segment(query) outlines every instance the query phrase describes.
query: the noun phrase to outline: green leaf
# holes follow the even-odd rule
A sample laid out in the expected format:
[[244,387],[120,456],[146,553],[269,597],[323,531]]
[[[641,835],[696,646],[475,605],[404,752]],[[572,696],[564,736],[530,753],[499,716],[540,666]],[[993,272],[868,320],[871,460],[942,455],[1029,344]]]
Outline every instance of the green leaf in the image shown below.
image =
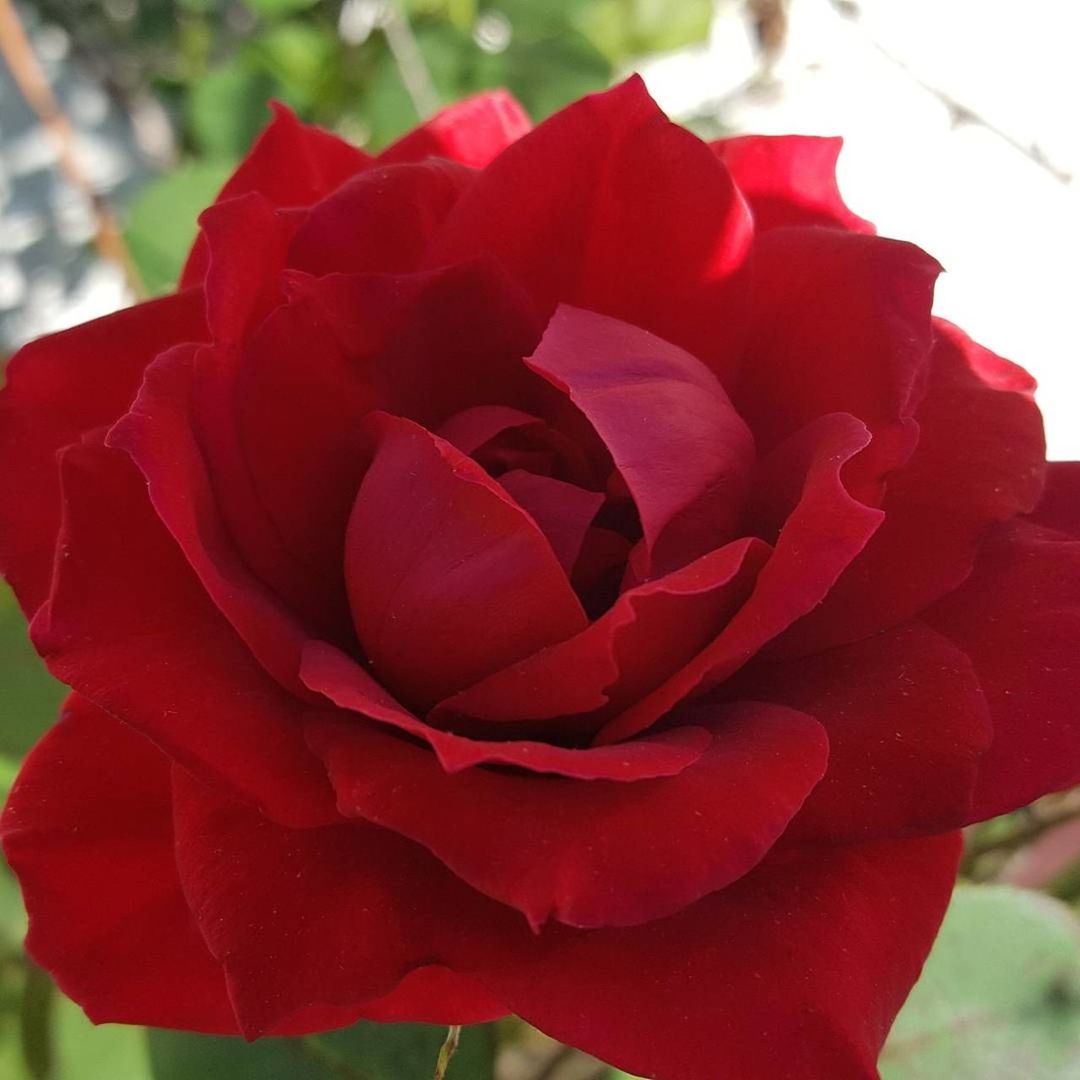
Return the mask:
[[130,208],[125,236],[130,250],[147,290],[153,294],[163,293],[174,287],[197,231],[197,217],[213,200],[232,170],[231,164],[216,162],[190,162],[150,182],[140,193]]
[[152,1080],[145,1028],[117,1024],[93,1025],[79,1007],[57,991],[54,996],[52,1026],[55,1080]]
[[203,155],[233,162],[246,153],[257,134],[270,119],[267,103],[279,90],[278,84],[266,71],[252,63],[242,55],[212,70],[193,83],[186,104],[186,121],[192,140]]
[[22,756],[55,719],[67,689],[50,677],[28,640],[26,620],[7,586],[0,582],[0,718],[0,754],[16,758]]
[[880,1063],[883,1080],[1074,1080],[1080,1076],[1080,924],[1069,908],[1043,895],[1006,886],[958,886],[938,939],[921,977],[895,1024]]
[[321,0],[246,0],[246,5],[257,15],[268,20],[282,18],[311,8],[317,5]]
[[[430,1080],[446,1028],[419,1024],[376,1024],[363,1022],[341,1031],[302,1038],[268,1038],[249,1044],[239,1039],[196,1035],[154,1029],[148,1033],[154,1080],[238,1080],[249,1077],[261,1080]],[[447,1075],[448,1080],[492,1080],[495,1042],[491,1025],[467,1027]]]
[[321,99],[325,90],[337,75],[337,37],[330,28],[299,21],[290,21],[272,26],[250,43],[241,55],[251,70],[260,72],[264,81],[261,87],[261,104],[270,96],[280,96],[297,111],[305,112]]

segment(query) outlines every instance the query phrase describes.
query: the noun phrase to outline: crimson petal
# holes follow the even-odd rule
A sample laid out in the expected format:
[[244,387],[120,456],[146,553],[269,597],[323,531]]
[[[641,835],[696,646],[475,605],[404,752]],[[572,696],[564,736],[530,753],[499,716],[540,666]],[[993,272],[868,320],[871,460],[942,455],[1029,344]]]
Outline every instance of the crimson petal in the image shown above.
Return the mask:
[[563,301],[630,321],[690,351],[719,373],[732,369],[741,349],[745,325],[745,284],[741,275],[751,241],[750,215],[725,169],[702,141],[666,119],[636,76],[607,92],[588,96],[554,115],[508,148],[481,173],[447,219],[428,256],[428,265],[440,266],[484,253],[494,255],[531,293],[545,318]]
[[836,167],[843,140],[838,137],[816,137],[800,135],[768,136],[751,135],[722,139],[709,144],[731,173],[740,191],[749,203],[757,233],[784,226],[830,226],[862,233],[875,233],[874,225],[850,211],[844,203],[837,185]]
[[[711,741],[707,731],[690,725],[614,747],[569,748],[550,743],[522,739],[476,740],[434,727],[405,709],[355,661],[326,643],[312,642],[305,648],[302,675],[308,688],[322,693],[335,705],[422,739],[430,745],[446,773],[454,773],[481,764],[499,764],[517,767],[528,771],[582,779],[633,781],[676,775],[698,759]],[[313,714],[308,723],[318,726],[323,720]]]
[[410,701],[429,706],[484,676],[583,629],[587,619],[541,530],[474,461],[413,422],[383,414],[372,414],[368,426],[375,436],[372,462],[360,486],[346,535],[345,576],[357,636],[379,681]]
[[500,89],[479,94],[449,106],[415,129],[403,136],[380,154],[377,160],[381,163],[420,161],[431,156],[445,158],[473,168],[483,168],[511,144],[531,130],[531,121],[517,100],[507,91]]
[[1042,794],[1080,783],[1080,710],[1080,669],[1075,661],[1080,636],[1080,542],[1062,539],[1060,534],[1023,523],[999,528],[982,548],[973,574],[961,587],[928,610],[923,617],[967,653],[986,699],[993,728],[993,741],[980,766],[971,819],[977,821],[1021,807]]
[[648,561],[645,577],[658,576],[685,564],[728,540],[741,515],[754,460],[753,436],[734,409],[718,379],[693,356],[643,330],[613,318],[561,304],[548,325],[537,351],[525,362],[559,388],[584,413],[603,440],[636,502],[642,525]]
[[199,341],[207,338],[201,290],[192,290],[149,302],[26,345],[6,366],[6,385],[0,395],[0,566],[30,617],[47,597],[60,518],[60,496],[56,452],[79,439],[84,433],[115,421],[130,404],[139,388],[144,369],[158,353],[181,340]]
[[206,595],[174,541],[154,513],[144,479],[124,452],[93,445],[69,447],[61,462],[65,503],[56,572],[50,597],[31,624],[32,638],[54,674],[112,715],[136,728],[191,770],[225,784],[279,820],[303,825],[336,818],[324,771],[305,746],[296,713],[300,705],[271,680]]
[[[490,936],[516,932],[520,917],[470,890],[420,848],[388,831],[361,823],[299,830],[277,825],[177,769],[173,777],[176,832],[176,861],[185,895],[212,954],[224,968],[241,1031],[250,1038],[268,1033],[301,1010],[330,1006],[399,1019],[428,1019],[461,1024],[491,1019],[505,1011],[470,979],[450,979],[431,969],[441,967],[443,938],[468,939],[470,926]],[[430,998],[441,987],[461,995],[441,1003]]]
[[950,897],[961,846],[959,833],[925,839],[810,851],[802,855],[770,858],[743,879],[669,918],[638,927],[582,931],[551,924],[539,936],[461,941],[459,967],[476,975],[508,1008],[556,1039],[581,1048],[633,1074],[664,1080],[823,1078],[830,1080],[877,1080],[875,1062],[890,1025],[920,972]]
[[[254,192],[263,196],[275,207],[287,208],[307,206],[326,196],[347,178],[366,168],[372,159],[362,151],[321,128],[301,123],[288,108],[278,103],[272,103],[273,119],[261,134],[250,152],[221,190],[217,202]],[[181,288],[199,284],[205,276],[209,260],[206,238],[200,235],[197,239],[181,276]]]
[[711,744],[698,760],[674,777],[626,783],[507,774],[477,768],[449,776],[426,748],[415,746],[373,726],[330,724],[315,730],[310,742],[327,763],[341,812],[391,829],[421,843],[472,887],[521,911],[537,931],[549,917],[580,927],[623,926],[664,917],[742,876],[766,854],[825,770],[828,743],[818,723],[806,715],[776,706],[745,704],[710,710]]
[[754,696],[801,710],[821,721],[829,740],[829,767],[786,836],[794,841],[811,838],[832,843],[893,839],[944,832],[972,821],[973,798],[981,760],[991,740],[991,728],[982,692],[967,657],[945,637],[921,623],[911,623],[865,640],[793,662],[752,664],[723,689],[732,697]]

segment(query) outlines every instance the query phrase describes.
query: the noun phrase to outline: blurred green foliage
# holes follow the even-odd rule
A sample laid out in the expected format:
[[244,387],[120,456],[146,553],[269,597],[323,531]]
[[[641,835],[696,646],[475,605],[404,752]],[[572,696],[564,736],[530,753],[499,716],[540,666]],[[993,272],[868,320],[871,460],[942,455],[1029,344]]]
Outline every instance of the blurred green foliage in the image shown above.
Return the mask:
[[400,68],[411,61],[391,47],[390,22],[405,19],[419,56],[419,78],[431,91],[432,104],[449,103],[488,88],[508,86],[537,121],[583,94],[604,87],[637,56],[694,43],[707,35],[714,0],[412,0],[176,0],[36,0],[43,17],[67,28],[81,56],[119,96],[134,99],[150,93],[165,107],[177,135],[178,167],[148,186],[130,210],[129,243],[149,293],[163,292],[173,285],[194,232],[197,209],[208,202],[220,180],[241,157],[268,118],[267,100],[281,99],[304,119],[335,129],[359,145],[380,149],[421,120]]

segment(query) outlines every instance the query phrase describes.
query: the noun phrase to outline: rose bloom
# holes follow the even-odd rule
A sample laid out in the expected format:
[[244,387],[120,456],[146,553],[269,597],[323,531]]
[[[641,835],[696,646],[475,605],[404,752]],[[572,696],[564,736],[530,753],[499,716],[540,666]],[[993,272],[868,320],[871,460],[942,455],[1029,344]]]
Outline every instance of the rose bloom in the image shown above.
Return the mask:
[[0,419],[1,562],[29,617],[35,646],[74,693],[22,769],[3,817],[3,842],[30,909],[29,952],[94,1019],[256,1036],[326,1030],[363,1018],[469,1024],[512,1013],[631,1072],[671,1080],[865,1079],[936,934],[956,872],[961,828],[1080,780],[1080,471],[1047,464],[1031,378],[929,313],[938,263],[913,245],[881,238],[841,203],[834,180],[838,140],[740,137],[709,145],[666,120],[637,79],[570,106],[535,129],[510,97],[494,92],[449,109],[374,158],[281,110],[209,210],[177,293],[31,344],[12,361]]

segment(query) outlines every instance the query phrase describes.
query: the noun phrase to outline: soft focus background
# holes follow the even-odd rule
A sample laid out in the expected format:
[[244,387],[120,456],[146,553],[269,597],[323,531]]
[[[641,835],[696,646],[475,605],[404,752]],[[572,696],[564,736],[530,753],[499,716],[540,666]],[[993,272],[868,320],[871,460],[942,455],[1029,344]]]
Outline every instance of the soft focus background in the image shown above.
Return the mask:
[[[663,108],[704,135],[797,132],[846,136],[840,180],[849,204],[887,235],[917,241],[945,264],[936,310],[1037,375],[1052,458],[1080,458],[1080,179],[1080,10],[1069,0],[212,0],[0,0],[0,357],[32,338],[169,289],[195,232],[195,220],[265,122],[271,97],[359,143],[378,148],[443,104],[487,87],[507,85],[536,118],[638,69]],[[1073,791],[971,831],[964,877],[926,971],[894,1030],[881,1064],[884,1080],[1080,1080],[1080,792]],[[256,1044],[115,1026],[94,1028],[21,953],[25,919],[16,885],[0,864],[0,1080],[428,1080],[444,1031],[412,1025],[358,1027],[333,1035]],[[0,594],[0,795],[24,754],[53,717],[63,691],[41,671],[11,597]],[[449,1080],[615,1080],[613,1072],[517,1023],[467,1030]]]

